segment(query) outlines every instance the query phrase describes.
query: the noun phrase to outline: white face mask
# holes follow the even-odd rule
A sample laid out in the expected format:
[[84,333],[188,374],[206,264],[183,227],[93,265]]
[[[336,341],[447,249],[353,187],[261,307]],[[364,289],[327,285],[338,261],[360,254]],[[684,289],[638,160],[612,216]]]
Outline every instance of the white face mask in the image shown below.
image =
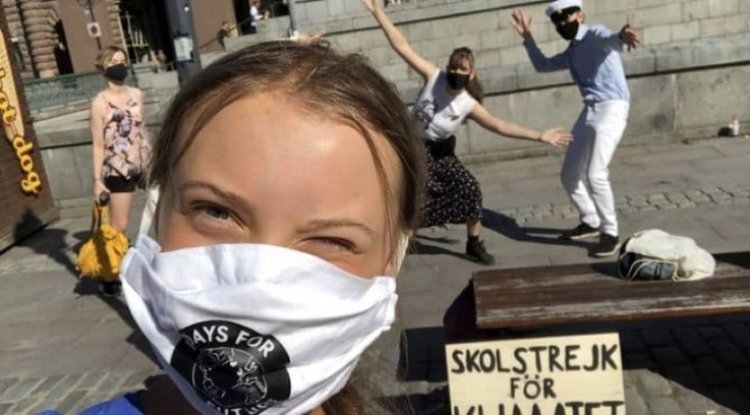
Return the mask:
[[[319,406],[344,387],[364,349],[393,323],[397,298],[395,278],[387,276],[364,279],[348,273],[318,257],[289,249],[266,245],[230,244],[184,249],[162,253],[158,244],[142,234],[124,259],[121,272],[124,296],[134,319],[153,347],[164,369],[193,407],[202,414],[214,413],[236,415],[304,414]],[[407,241],[404,237],[395,261],[397,271],[405,251]]]

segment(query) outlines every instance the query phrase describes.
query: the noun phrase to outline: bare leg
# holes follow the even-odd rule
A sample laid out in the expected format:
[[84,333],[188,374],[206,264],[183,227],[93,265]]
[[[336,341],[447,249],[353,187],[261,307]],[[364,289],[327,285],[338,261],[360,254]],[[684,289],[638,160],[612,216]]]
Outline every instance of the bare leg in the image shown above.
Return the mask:
[[481,221],[478,219],[469,219],[467,222],[467,235],[470,236],[477,236],[480,234],[481,228]]
[[132,192],[128,193],[110,193],[110,221],[112,227],[121,232],[126,233],[128,225],[129,213],[133,196]]

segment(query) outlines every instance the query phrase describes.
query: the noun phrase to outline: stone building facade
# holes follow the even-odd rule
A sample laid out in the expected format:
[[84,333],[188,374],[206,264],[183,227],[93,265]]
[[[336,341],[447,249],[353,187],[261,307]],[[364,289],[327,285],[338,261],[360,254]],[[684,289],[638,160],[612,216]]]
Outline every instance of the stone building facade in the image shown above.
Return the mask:
[[79,69],[75,66],[84,66],[83,62],[99,51],[91,48],[96,45],[95,39],[90,37],[86,29],[86,23],[92,21],[92,12],[100,26],[102,44],[121,44],[123,38],[119,17],[119,0],[2,0],[2,5],[8,22],[8,26],[14,48],[13,53],[18,61],[23,78],[45,78]]

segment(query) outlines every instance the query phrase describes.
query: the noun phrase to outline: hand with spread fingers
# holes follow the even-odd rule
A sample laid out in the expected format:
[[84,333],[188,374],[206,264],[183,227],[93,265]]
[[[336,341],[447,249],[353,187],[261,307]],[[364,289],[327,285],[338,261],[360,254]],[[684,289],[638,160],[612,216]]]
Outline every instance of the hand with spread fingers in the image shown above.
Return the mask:
[[526,16],[525,12],[520,8],[516,8],[512,14],[513,19],[511,23],[514,28],[519,35],[526,39],[530,38],[532,36],[531,31],[531,26],[532,20],[531,16]]
[[619,37],[627,46],[629,51],[632,49],[636,49],[641,43],[636,32],[630,27],[630,24],[625,24],[622,28],[619,33]]
[[573,135],[569,132],[563,132],[561,127],[549,129],[543,132],[540,138],[540,140],[553,146],[559,148],[566,147],[573,139]]

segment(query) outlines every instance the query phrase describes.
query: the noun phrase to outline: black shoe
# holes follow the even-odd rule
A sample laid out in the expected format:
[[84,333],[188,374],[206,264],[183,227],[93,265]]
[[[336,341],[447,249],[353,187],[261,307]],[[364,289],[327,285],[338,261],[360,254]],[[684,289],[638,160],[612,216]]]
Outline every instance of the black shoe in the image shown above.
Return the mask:
[[576,228],[569,230],[565,231],[560,235],[560,239],[567,240],[577,240],[589,238],[594,237],[599,235],[599,230],[596,228],[594,228],[585,223],[580,223]]
[[102,295],[109,298],[113,298],[118,297],[121,293],[121,285],[119,281],[115,281],[111,282],[101,282],[100,288]]
[[495,265],[495,258],[487,252],[484,246],[484,242],[477,239],[468,239],[466,246],[466,255],[470,257],[474,260],[484,265]]
[[597,245],[594,249],[592,253],[595,257],[605,257],[613,255],[618,251],[620,244],[619,237],[603,233],[600,237],[599,243]]

